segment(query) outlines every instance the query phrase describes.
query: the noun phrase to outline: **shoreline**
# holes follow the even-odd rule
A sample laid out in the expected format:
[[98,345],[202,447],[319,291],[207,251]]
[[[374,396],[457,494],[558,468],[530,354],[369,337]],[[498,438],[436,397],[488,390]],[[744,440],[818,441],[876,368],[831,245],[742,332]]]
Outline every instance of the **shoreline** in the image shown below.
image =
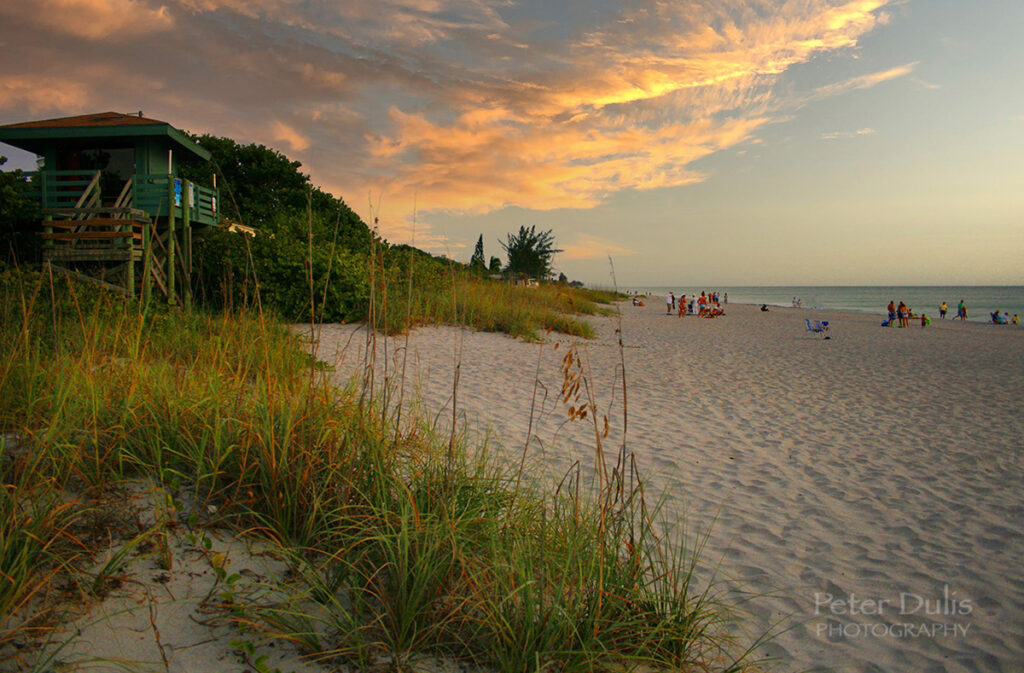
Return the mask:
[[[792,306],[767,304],[771,311],[779,310],[836,313],[844,315],[876,317],[879,322],[889,319],[887,313],[883,308],[877,312],[872,312],[865,310],[842,308],[793,307]],[[1011,329],[1020,329],[1022,324],[997,324],[987,321],[969,318],[963,321],[955,317],[942,319],[931,314],[927,314],[931,321],[927,328],[940,327],[947,324],[961,323],[965,325],[1000,327],[1007,327]],[[759,310],[761,305],[742,302],[731,302],[722,306],[727,309],[731,306],[741,306]],[[916,317],[911,319],[911,328],[921,328],[919,321],[919,313]],[[955,306],[951,308],[951,312],[955,312]],[[697,317],[689,313],[688,317]],[[893,327],[900,329],[898,325]]]
[[[757,306],[764,303],[774,308],[791,308],[791,298],[801,298],[807,310],[838,310],[887,317],[886,306],[891,299],[897,302],[903,300],[920,314],[921,310],[934,320],[939,320],[939,305],[945,300],[949,308],[948,319],[954,319],[958,301],[965,298],[969,316],[967,322],[990,323],[990,314],[995,310],[1024,316],[1024,286],[976,286],[968,287],[936,286],[783,286],[774,287],[737,286],[713,289],[729,293],[733,303]],[[674,286],[636,290],[661,302],[669,290],[679,293]]]

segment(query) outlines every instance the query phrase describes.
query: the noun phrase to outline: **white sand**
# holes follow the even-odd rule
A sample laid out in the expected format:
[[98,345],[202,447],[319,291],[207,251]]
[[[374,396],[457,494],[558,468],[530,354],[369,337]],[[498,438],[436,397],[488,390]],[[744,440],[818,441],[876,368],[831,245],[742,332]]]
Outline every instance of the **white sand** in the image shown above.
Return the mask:
[[[1024,433],[1024,328],[945,321],[908,329],[880,329],[881,316],[774,308],[766,314],[751,306],[729,305],[727,316],[714,320],[665,316],[658,300],[641,309],[623,304],[623,336],[628,388],[628,444],[655,493],[667,495],[667,517],[685,523],[691,534],[714,524],[702,557],[735,587],[768,594],[751,602],[743,624],[754,634],[776,623],[788,629],[761,653],[780,657],[780,669],[821,668],[840,671],[1019,671],[1024,664],[1024,458],[1020,455]],[[562,474],[577,457],[592,466],[593,429],[583,422],[566,423],[566,408],[557,398],[562,382],[560,363],[569,339],[557,338],[561,348],[450,328],[417,329],[410,337],[406,395],[415,394],[429,414],[441,423],[450,418],[454,363],[459,360],[458,418],[519,456],[529,421],[535,368],[540,357],[540,388],[530,454],[533,470]],[[601,408],[611,421],[610,448],[621,443],[622,413],[614,319],[598,318],[599,338],[583,345]],[[327,326],[321,331],[318,356],[337,364],[339,380],[359,370],[366,332],[355,326]],[[825,341],[804,331],[805,316],[831,320],[833,339]],[[392,382],[400,365],[405,340],[401,337],[386,341]],[[379,342],[378,369],[383,365],[383,345]]]

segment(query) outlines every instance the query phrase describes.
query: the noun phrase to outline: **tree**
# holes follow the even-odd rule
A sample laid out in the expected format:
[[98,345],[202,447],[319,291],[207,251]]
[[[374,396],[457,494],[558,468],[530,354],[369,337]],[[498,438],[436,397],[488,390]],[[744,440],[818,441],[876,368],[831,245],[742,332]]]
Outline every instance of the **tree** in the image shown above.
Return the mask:
[[490,260],[488,269],[489,273],[494,274],[499,274],[501,271],[501,259],[493,255]]
[[193,138],[212,154],[212,164],[196,161],[181,164],[181,176],[203,186],[212,186],[212,173],[216,169],[222,213],[258,230],[253,238],[214,227],[195,240],[197,299],[210,306],[236,306],[252,300],[257,280],[263,307],[270,307],[289,320],[309,320],[312,300],[318,320],[347,321],[364,317],[368,305],[369,285],[366,263],[375,235],[343,201],[312,185],[308,176],[300,171],[301,164],[264,145],[241,145],[231,139],[206,135]]
[[[40,248],[38,202],[28,196],[29,188],[26,176],[20,169],[8,172],[0,172],[0,260],[13,259],[20,263],[36,261]],[[7,162],[6,157],[0,156],[0,166]]]
[[481,272],[485,270],[483,235],[481,234],[476,244],[475,249],[469,264],[470,268],[475,271]]
[[559,274],[558,279],[558,283],[564,285],[568,283],[568,279],[564,272]]
[[308,175],[300,172],[301,164],[270,148],[258,144],[241,145],[229,138],[201,135],[192,138],[212,154],[212,163],[190,161],[181,165],[181,176],[203,186],[212,186],[212,172],[216,169],[221,193],[221,210],[230,218],[258,229],[269,226],[284,215],[306,220],[308,211],[315,227],[323,227],[318,238],[333,242],[337,224],[337,246],[353,251],[368,253],[373,236],[365,223],[340,199],[312,185]]
[[537,233],[535,225],[528,228],[521,226],[517,234],[508,234],[506,242],[500,244],[506,252],[508,259],[506,270],[511,273],[539,279],[545,279],[551,272],[551,262],[554,255],[562,250],[554,248],[554,237],[551,230]]
[[183,178],[211,187],[211,174],[216,170],[223,203],[222,209],[228,216],[249,226],[260,228],[284,212],[302,213],[306,207],[309,178],[299,170],[301,164],[266,146],[257,144],[241,145],[229,138],[205,135],[192,138],[212,155],[212,165],[204,162],[182,162],[180,169]]

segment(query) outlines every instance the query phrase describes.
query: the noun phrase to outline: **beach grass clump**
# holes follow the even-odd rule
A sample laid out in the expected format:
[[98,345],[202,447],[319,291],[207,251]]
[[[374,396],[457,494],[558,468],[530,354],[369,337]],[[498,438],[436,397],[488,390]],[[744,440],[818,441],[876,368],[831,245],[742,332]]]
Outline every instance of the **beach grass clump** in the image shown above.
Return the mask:
[[62,565],[61,545],[67,541],[66,529],[73,516],[75,505],[61,501],[59,492],[49,483],[39,480],[36,475],[40,462],[8,438],[0,437],[0,547],[0,648],[25,637],[44,632],[49,622],[49,612],[38,600]]
[[365,669],[386,666],[404,669],[426,654],[497,671],[552,670],[581,671],[621,670],[643,665],[665,670],[742,670],[742,660],[730,655],[724,629],[728,609],[693,581],[693,557],[670,553],[663,538],[624,510],[614,513],[588,508],[564,493],[553,500],[538,491],[524,491],[511,498],[508,475],[469,478],[461,468],[440,482],[418,473],[396,490],[397,500],[386,508],[371,510],[349,540],[327,552],[297,554],[292,564],[300,570],[289,580],[267,585],[234,607],[246,623],[260,625],[269,635],[299,643],[313,659]]
[[498,332],[529,340],[538,340],[541,334],[551,331],[591,339],[595,334],[593,327],[579,316],[608,314],[612,309],[599,303],[613,300],[613,294],[591,293],[565,285],[549,283],[528,287],[438,268],[413,270],[415,281],[410,287],[398,273],[409,271],[403,267],[396,267],[390,275],[382,274],[381,296],[387,296],[387,302],[381,302],[378,326],[390,333],[400,333],[418,325],[446,325],[463,326],[480,331]]
[[[87,524],[90,500],[140,479],[169,494],[164,518],[190,527],[221,526],[271,539],[288,561],[289,573],[246,587],[234,586],[220,606],[224,618],[294,644],[309,658],[365,670],[412,669],[421,656],[434,656],[496,670],[619,670],[643,665],[662,670],[739,670],[723,628],[728,612],[692,583],[694,558],[674,547],[644,505],[641,490],[623,487],[623,465],[601,470],[591,495],[581,494],[579,472],[573,484],[552,494],[479,448],[435,435],[428,422],[408,418],[400,425],[371,392],[334,387],[286,326],[262,314],[180,313],[85,289],[65,279],[23,274],[0,278],[0,401],[0,646],[39,625],[25,616],[28,604],[56,594],[55,582],[81,586],[81,595],[100,596],[112,563],[97,572],[86,570],[100,550],[86,536],[73,534]],[[545,310],[594,310],[591,306],[556,289],[528,289],[460,282],[452,287],[480,309],[525,297]],[[134,534],[121,551],[161,537],[158,526]]]

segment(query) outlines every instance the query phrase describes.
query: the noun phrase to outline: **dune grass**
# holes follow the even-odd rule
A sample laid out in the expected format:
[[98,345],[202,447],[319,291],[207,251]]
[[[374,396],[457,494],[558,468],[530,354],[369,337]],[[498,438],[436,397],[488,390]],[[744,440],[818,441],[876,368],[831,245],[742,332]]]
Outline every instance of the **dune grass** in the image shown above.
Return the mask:
[[[217,525],[253,532],[278,544],[292,569],[287,575],[234,593],[223,607],[225,617],[294,643],[308,658],[364,670],[411,669],[419,657],[432,655],[504,672],[629,670],[641,665],[657,670],[734,671],[750,669],[726,635],[728,608],[692,583],[696,556],[672,544],[645,504],[640,486],[625,486],[623,458],[588,498],[575,487],[545,490],[481,451],[450,444],[414,420],[400,424],[356,390],[332,387],[287,327],[258,314],[206,315],[155,310],[144,314],[131,302],[37,274],[0,277],[0,546],[0,647],[46,625],[40,617],[57,580],[95,586],[81,569],[98,549],[73,532],[86,514],[90,497],[135,477],[149,480],[193,507],[175,510],[184,523],[197,527],[214,504]],[[482,293],[481,305],[503,304],[515,291],[480,290],[471,283],[464,294]],[[538,306],[568,301],[556,291],[542,289],[531,296]]]
[[532,287],[516,286],[507,282],[483,278],[437,265],[413,270],[414,283],[408,287],[409,261],[378,272],[378,296],[385,297],[376,325],[389,333],[400,333],[418,325],[446,325],[465,326],[479,331],[500,332],[528,340],[538,340],[542,334],[550,331],[591,339],[595,334],[593,327],[580,317],[590,315],[608,315],[614,312],[607,304],[625,298],[615,293],[573,288],[563,284],[547,283]]

